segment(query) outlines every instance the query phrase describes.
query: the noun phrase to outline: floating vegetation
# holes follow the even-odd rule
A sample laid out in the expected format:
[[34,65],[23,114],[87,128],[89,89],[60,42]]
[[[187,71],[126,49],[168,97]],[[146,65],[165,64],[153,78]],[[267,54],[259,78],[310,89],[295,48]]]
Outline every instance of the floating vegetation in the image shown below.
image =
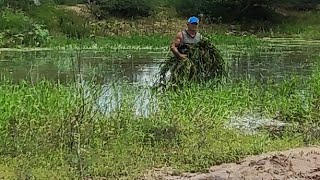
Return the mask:
[[[160,72],[160,86],[166,87],[170,85],[177,86],[182,86],[186,82],[201,82],[205,81],[226,75],[225,62],[221,55],[219,51],[212,43],[207,40],[203,40],[195,45],[191,46],[186,46],[185,54],[187,55],[187,58],[181,60],[176,57],[172,57],[161,65]],[[169,79],[168,77],[169,72]]]

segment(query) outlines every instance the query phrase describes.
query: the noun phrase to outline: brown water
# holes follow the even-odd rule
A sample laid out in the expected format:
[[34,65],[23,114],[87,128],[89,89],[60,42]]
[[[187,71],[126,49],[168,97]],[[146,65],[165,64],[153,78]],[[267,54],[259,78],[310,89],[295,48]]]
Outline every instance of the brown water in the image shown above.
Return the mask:
[[[5,51],[0,51],[0,81],[9,80],[15,83],[23,80],[35,82],[45,79],[53,82],[68,83],[73,81],[80,76],[84,81],[92,81],[104,85],[106,89],[105,93],[101,95],[100,106],[106,108],[108,112],[116,108],[121,100],[122,94],[120,89],[113,89],[109,87],[112,82],[121,82],[132,85],[151,85],[155,82],[157,74],[159,70],[159,64],[167,58],[167,51],[160,51],[156,52],[147,50],[135,51],[122,51],[112,52],[96,51],[92,50],[79,52],[75,51],[57,51],[53,50],[39,51],[25,51],[7,50]],[[303,77],[307,77],[311,74],[312,68],[320,56],[320,42],[314,41],[286,40],[278,40],[270,39],[270,44],[266,47],[255,48],[255,50],[247,50],[234,46],[221,46],[221,50],[224,58],[229,64],[229,70],[230,78],[236,79],[240,79],[249,77],[263,82],[270,79],[280,81],[293,75]],[[152,99],[149,91],[145,89],[139,91],[136,98],[138,115],[140,110],[145,111]]]

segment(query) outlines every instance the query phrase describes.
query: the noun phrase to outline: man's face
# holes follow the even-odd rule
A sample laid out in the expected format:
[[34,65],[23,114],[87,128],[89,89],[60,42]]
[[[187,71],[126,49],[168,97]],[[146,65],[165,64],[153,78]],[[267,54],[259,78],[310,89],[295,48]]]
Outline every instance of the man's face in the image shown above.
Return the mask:
[[198,23],[188,23],[187,25],[189,30],[196,31],[198,30]]

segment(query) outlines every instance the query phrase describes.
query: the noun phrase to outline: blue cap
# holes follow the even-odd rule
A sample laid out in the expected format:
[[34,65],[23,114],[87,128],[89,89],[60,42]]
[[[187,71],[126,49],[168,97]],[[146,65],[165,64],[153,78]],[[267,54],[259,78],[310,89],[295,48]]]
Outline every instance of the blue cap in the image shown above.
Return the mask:
[[197,17],[193,16],[188,19],[188,23],[199,23],[199,19]]

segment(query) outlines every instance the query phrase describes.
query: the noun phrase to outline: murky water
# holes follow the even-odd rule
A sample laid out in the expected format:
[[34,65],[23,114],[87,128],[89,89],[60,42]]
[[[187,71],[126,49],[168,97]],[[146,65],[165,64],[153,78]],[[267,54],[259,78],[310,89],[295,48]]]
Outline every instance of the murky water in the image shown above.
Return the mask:
[[[93,51],[84,51],[80,52],[70,51],[60,51],[48,50],[46,51],[0,51],[0,80],[10,80],[17,82],[24,80],[35,82],[44,79],[55,82],[66,83],[74,81],[80,74],[83,80],[88,81],[95,80],[93,81],[105,86],[106,90],[101,95],[98,106],[106,112],[110,112],[119,107],[123,93],[119,87],[110,87],[113,82],[130,84],[132,86],[151,86],[156,79],[159,68],[159,64],[166,59],[168,51],[152,51],[148,50],[138,51],[119,51],[115,52]],[[286,40],[277,40],[271,39],[267,47],[261,47],[254,51],[248,51],[240,47],[232,46],[221,46],[221,50],[225,58],[230,64],[229,68],[230,78],[238,79],[249,77],[256,79],[262,82],[270,79],[277,80],[281,80],[292,75],[297,75],[303,77],[307,77],[311,73],[313,64],[315,63],[320,51],[320,42],[314,41]],[[140,115],[147,116],[151,110],[157,109],[150,103],[155,101],[146,89],[140,88],[134,99],[134,111],[136,115]]]

